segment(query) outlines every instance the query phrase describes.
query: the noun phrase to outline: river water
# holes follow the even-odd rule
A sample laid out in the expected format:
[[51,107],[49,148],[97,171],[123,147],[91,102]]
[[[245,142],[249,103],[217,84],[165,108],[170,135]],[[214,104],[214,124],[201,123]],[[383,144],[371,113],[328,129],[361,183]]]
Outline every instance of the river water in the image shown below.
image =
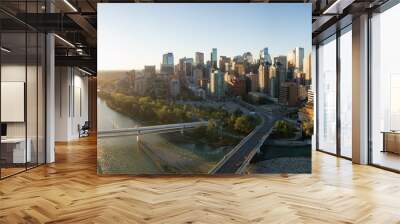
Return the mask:
[[[207,173],[230,149],[230,147],[220,148],[214,148],[178,132],[174,133],[162,134],[150,134],[141,136],[139,141],[144,144],[138,144],[136,136],[108,137],[98,139],[98,151],[97,155],[98,167],[98,172],[102,174],[198,174]],[[108,107],[105,101],[98,99],[98,130],[108,130],[116,128],[127,128],[140,127],[141,122],[132,118],[126,116]]]

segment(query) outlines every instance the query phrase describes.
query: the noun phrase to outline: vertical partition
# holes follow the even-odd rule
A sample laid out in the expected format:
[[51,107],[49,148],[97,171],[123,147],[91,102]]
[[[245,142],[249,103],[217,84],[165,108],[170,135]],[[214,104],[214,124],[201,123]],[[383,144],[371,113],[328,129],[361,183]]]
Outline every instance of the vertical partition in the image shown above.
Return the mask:
[[[12,16],[1,12],[0,16],[6,18],[15,23],[12,30],[3,24],[0,28],[0,38],[1,54],[0,59],[1,103],[0,107],[1,115],[0,174],[0,179],[16,174],[45,163],[45,94],[46,90],[45,81],[45,62],[46,58],[45,47],[46,42],[44,33],[21,21]],[[46,9],[42,7],[44,1],[21,1],[18,5],[18,12],[21,16],[25,13],[40,13]],[[1,2],[0,6],[4,6],[11,3]]]

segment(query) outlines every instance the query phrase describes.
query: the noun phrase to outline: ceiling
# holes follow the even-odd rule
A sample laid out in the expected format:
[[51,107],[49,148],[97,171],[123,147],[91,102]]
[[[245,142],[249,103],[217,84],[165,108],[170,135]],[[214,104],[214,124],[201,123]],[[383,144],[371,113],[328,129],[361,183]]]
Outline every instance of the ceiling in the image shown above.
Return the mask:
[[[84,67],[87,69],[96,73],[96,62],[97,52],[96,48],[97,36],[97,3],[114,3],[155,2],[159,3],[178,2],[183,2],[178,0],[173,1],[169,0],[102,0],[47,0],[47,8],[46,5],[46,0],[37,0],[31,1],[27,0],[1,0],[0,5],[0,18],[2,29],[6,32],[14,32],[29,27],[33,30],[44,32],[55,32],[58,36],[56,39],[56,65],[67,65]],[[312,3],[313,42],[318,41],[319,36],[323,36],[324,32],[326,32],[340,20],[346,17],[353,16],[382,4],[385,0],[252,0],[248,1],[242,0],[193,0],[189,2],[258,2],[281,3]]]

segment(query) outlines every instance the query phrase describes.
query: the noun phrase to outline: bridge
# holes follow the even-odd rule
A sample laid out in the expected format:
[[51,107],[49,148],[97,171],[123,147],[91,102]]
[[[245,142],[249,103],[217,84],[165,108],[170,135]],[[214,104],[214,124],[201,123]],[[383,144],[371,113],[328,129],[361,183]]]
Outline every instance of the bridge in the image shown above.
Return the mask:
[[[254,111],[263,121],[249,134],[244,138],[227,154],[220,160],[214,168],[209,171],[209,174],[242,174],[251,160],[258,151],[264,142],[269,136],[272,131],[274,125],[277,120],[284,119],[284,114],[274,114],[266,111],[262,108],[252,105],[242,101],[236,102],[250,110]],[[101,130],[97,133],[99,138],[108,137],[131,136],[138,136],[146,134],[164,133],[182,131],[208,125],[208,121],[200,121],[197,122],[173,124],[149,126],[145,127],[129,128],[106,130]]]
[[242,101],[239,102],[243,106],[254,111],[261,117],[262,121],[252,132],[242,139],[240,143],[233,148],[228,154],[223,157],[213,169],[209,171],[209,174],[242,174],[249,163],[256,153],[257,153],[264,142],[269,136],[272,131],[275,122],[283,117],[282,115],[272,115],[265,112],[262,108],[256,107],[252,105]]
[[99,138],[108,137],[131,136],[138,136],[146,134],[165,133],[171,132],[182,131],[182,132],[186,129],[192,129],[203,126],[207,126],[208,125],[208,121],[201,121],[197,122],[183,123],[173,124],[159,125],[142,127],[130,128],[124,128],[108,130],[101,130],[97,133]]

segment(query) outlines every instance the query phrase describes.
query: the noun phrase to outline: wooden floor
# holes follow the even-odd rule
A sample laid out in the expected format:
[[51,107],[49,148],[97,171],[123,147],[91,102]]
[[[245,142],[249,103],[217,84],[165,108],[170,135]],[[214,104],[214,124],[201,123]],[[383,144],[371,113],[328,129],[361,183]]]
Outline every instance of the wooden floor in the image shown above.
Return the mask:
[[373,155],[373,160],[374,164],[380,165],[386,167],[397,170],[400,170],[400,155],[398,154],[393,153],[389,152],[383,152],[376,150]]
[[174,223],[303,223],[400,223],[400,175],[372,167],[353,165],[348,161],[318,152],[313,153],[313,175],[267,175],[263,176],[211,178],[203,177],[178,177],[160,178],[115,176],[101,177],[96,175],[96,143],[94,138],[87,138],[81,141],[57,145],[57,163],[37,168],[0,181],[0,223]]

